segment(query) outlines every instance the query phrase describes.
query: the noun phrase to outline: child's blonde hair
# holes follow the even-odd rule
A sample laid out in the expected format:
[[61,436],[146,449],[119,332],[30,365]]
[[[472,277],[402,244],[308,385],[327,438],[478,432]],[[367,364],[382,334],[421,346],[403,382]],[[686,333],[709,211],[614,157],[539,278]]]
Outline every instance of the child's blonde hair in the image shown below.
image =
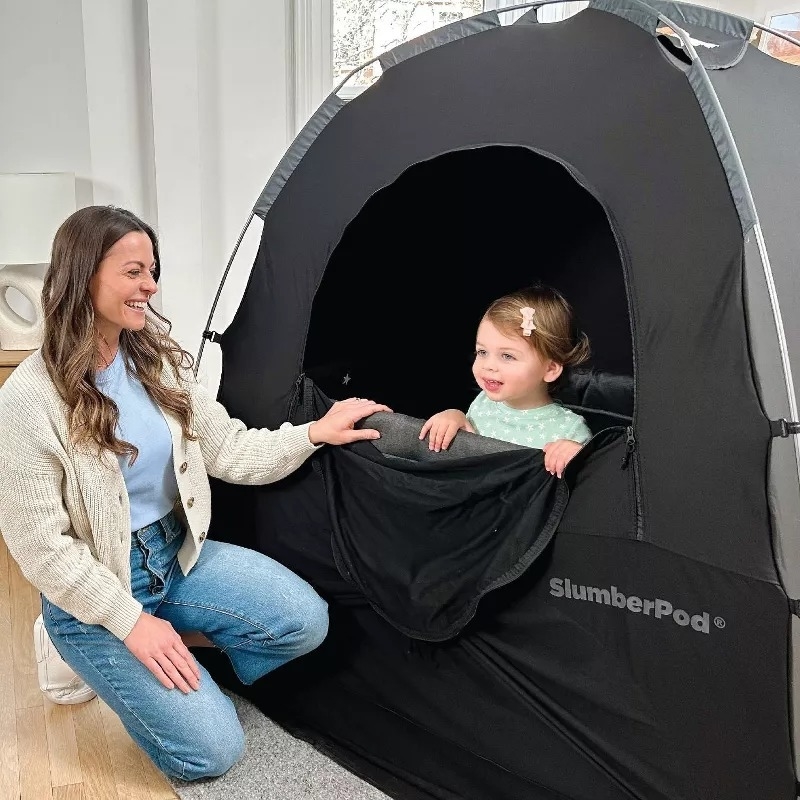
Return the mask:
[[[507,337],[518,336],[545,358],[550,359],[566,368],[579,365],[589,359],[590,347],[588,337],[576,327],[573,309],[568,302],[557,290],[540,283],[496,299],[487,309],[483,318],[489,321]],[[533,320],[533,328],[524,324],[526,317]],[[522,309],[533,309],[533,315],[528,310],[523,316]]]

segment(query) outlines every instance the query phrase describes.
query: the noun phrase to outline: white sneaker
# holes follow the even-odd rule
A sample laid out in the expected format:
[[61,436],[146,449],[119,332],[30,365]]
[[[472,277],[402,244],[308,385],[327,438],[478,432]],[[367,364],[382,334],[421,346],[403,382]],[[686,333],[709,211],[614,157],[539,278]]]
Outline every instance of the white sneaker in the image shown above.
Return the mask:
[[39,685],[41,690],[54,704],[78,704],[92,699],[96,694],[72,669],[60,656],[49,637],[40,614],[34,622],[33,634]]

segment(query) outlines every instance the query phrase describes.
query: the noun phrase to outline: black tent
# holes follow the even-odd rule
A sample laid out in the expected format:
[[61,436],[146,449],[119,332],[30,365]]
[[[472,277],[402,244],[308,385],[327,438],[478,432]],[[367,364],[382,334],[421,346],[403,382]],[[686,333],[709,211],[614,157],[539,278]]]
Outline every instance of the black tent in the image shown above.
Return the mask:
[[[539,278],[567,294],[594,346],[592,369],[565,387],[563,401],[583,409],[595,435],[562,482],[544,475],[535,451],[499,450],[459,434],[462,449],[437,462],[390,457],[369,445],[330,449],[280,484],[254,489],[214,484],[214,537],[258,548],[307,578],[331,604],[330,637],[318,651],[272,674],[246,692],[265,712],[395,797],[488,800],[789,800],[796,797],[793,661],[798,636],[800,480],[796,401],[791,376],[800,355],[800,227],[794,218],[800,205],[800,72],[749,45],[753,23],[705,8],[650,0],[593,0],[589,8],[556,25],[537,24],[535,11],[504,27],[493,11],[443,28],[381,56],[381,79],[350,103],[333,93],[296,139],[254,207],[264,224],[258,255],[236,318],[221,338],[224,371],[219,397],[232,414],[257,427],[313,418],[332,397],[370,396],[415,419],[449,406],[466,408],[474,393],[469,367],[476,323],[489,300]],[[444,518],[451,547],[427,535],[426,522],[454,492],[469,506],[461,542],[454,513]],[[491,516],[493,492],[511,516]],[[407,478],[415,482],[409,495],[391,494]],[[485,525],[498,535],[487,545]]]

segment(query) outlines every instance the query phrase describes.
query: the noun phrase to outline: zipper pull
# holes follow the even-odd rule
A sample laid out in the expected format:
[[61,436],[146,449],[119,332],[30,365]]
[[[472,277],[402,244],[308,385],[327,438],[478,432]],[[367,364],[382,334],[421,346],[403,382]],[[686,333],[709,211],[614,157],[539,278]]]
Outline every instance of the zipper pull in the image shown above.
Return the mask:
[[632,426],[628,426],[626,429],[626,448],[622,460],[621,469],[623,470],[627,469],[636,446],[636,441]]

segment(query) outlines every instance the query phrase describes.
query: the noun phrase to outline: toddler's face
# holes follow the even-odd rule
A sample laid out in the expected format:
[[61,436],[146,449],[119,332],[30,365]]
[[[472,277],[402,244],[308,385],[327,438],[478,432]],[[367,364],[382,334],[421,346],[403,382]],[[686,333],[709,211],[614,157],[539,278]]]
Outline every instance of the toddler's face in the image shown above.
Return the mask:
[[547,386],[561,374],[562,366],[551,360],[545,359],[520,336],[506,336],[485,318],[479,326],[476,343],[476,354],[473,366],[473,374],[479,386],[489,398],[515,408],[534,408],[551,402]]

